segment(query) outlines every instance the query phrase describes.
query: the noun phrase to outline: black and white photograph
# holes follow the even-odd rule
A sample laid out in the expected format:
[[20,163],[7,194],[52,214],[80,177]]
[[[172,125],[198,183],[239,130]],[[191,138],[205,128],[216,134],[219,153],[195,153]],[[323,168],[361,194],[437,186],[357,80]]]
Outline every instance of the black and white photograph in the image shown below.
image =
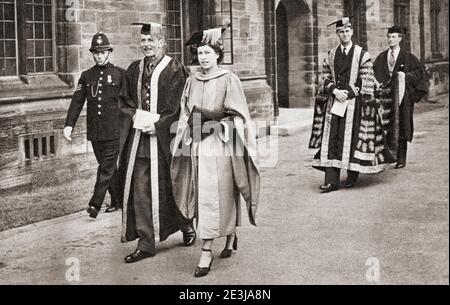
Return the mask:
[[[0,0],[0,285],[143,285],[180,287],[171,293],[174,300],[212,303],[216,301],[265,302],[275,299],[273,285],[449,285],[449,1],[432,0]],[[213,284],[221,293],[207,291]]]

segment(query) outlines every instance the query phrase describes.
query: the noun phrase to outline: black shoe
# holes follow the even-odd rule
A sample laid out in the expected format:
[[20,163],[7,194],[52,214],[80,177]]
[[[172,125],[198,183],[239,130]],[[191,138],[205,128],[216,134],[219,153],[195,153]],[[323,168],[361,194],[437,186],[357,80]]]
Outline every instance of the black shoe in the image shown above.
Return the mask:
[[100,210],[93,206],[88,206],[87,211],[90,217],[95,218],[96,218],[100,211]]
[[354,179],[356,178],[347,178],[347,179],[344,185],[345,188],[350,188],[354,187],[355,183],[356,185],[357,179],[358,178]]
[[235,233],[234,237],[233,246],[232,244],[232,249],[228,249],[227,247],[224,248],[222,252],[221,252],[219,257],[222,258],[222,259],[231,257],[232,253],[233,250],[237,250],[238,249],[237,242],[237,236]]
[[323,185],[319,188],[321,189],[321,193],[327,193],[338,190],[339,189],[338,186],[337,186],[330,184],[325,184],[327,185]]
[[183,232],[183,242],[186,247],[192,246],[194,243],[196,239],[196,234],[195,230],[193,231],[188,231],[190,232],[184,231]]
[[155,254],[146,252],[140,250],[136,250],[131,254],[129,255],[124,258],[126,264],[127,263],[132,263],[137,262],[146,258],[155,256]]
[[110,206],[105,209],[105,213],[110,213],[120,210],[120,208],[115,206]]
[[[202,277],[207,275],[211,269],[212,261],[213,261],[213,257],[211,257],[211,260],[208,267],[201,267],[197,266],[194,273],[194,277]],[[203,248],[200,250],[208,252],[212,252],[212,250],[210,249],[203,249]]]
[[395,165],[395,169],[400,169],[405,167],[407,165],[404,163],[398,163]]

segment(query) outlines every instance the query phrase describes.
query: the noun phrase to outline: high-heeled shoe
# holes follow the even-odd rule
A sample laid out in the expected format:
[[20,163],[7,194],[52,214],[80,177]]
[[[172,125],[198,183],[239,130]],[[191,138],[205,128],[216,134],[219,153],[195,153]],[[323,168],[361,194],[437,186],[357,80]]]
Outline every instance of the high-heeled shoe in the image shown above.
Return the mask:
[[[202,277],[207,275],[211,269],[212,262],[214,257],[212,256],[211,255],[211,260],[208,266],[209,267],[202,267],[198,266],[195,268],[194,277]],[[212,250],[210,249],[203,249],[203,248],[200,250],[208,252],[212,252]]]
[[232,248],[233,249],[229,249],[226,247],[224,248],[219,257],[222,258],[222,259],[231,257],[232,253],[233,250],[237,250],[238,249],[237,242],[237,235],[235,234],[233,243]]

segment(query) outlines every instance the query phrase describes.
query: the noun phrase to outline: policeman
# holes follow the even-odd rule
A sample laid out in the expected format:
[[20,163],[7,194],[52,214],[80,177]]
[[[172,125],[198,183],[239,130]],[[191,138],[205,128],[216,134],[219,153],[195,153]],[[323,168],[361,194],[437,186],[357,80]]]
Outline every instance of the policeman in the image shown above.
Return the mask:
[[98,164],[97,177],[92,198],[87,209],[90,217],[96,218],[101,208],[107,189],[111,197],[111,204],[104,212],[112,212],[118,210],[122,204],[121,194],[119,186],[117,170],[117,162],[119,150],[119,118],[118,99],[125,71],[109,62],[110,55],[113,50],[106,35],[100,32],[93,36],[90,50],[96,65],[82,73],[78,83],[69,108],[63,133],[66,140],[70,142],[73,129],[87,98],[87,139],[91,142]]

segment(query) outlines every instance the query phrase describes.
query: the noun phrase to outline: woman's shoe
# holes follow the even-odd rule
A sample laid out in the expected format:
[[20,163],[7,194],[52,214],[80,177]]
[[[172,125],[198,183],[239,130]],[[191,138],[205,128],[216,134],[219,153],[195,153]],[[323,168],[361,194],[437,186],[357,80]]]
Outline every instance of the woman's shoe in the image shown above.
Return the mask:
[[219,257],[222,258],[222,259],[231,257],[232,253],[233,250],[237,250],[238,249],[237,242],[237,235],[235,234],[234,240],[233,242],[232,249],[225,248],[221,253]]
[[[211,268],[212,260],[213,262],[213,258],[211,255],[211,260],[208,266],[209,267],[203,267],[197,266],[194,273],[194,277],[201,277],[206,276],[209,272]],[[200,250],[208,252],[212,252],[212,250],[210,249],[203,249],[203,248]]]

